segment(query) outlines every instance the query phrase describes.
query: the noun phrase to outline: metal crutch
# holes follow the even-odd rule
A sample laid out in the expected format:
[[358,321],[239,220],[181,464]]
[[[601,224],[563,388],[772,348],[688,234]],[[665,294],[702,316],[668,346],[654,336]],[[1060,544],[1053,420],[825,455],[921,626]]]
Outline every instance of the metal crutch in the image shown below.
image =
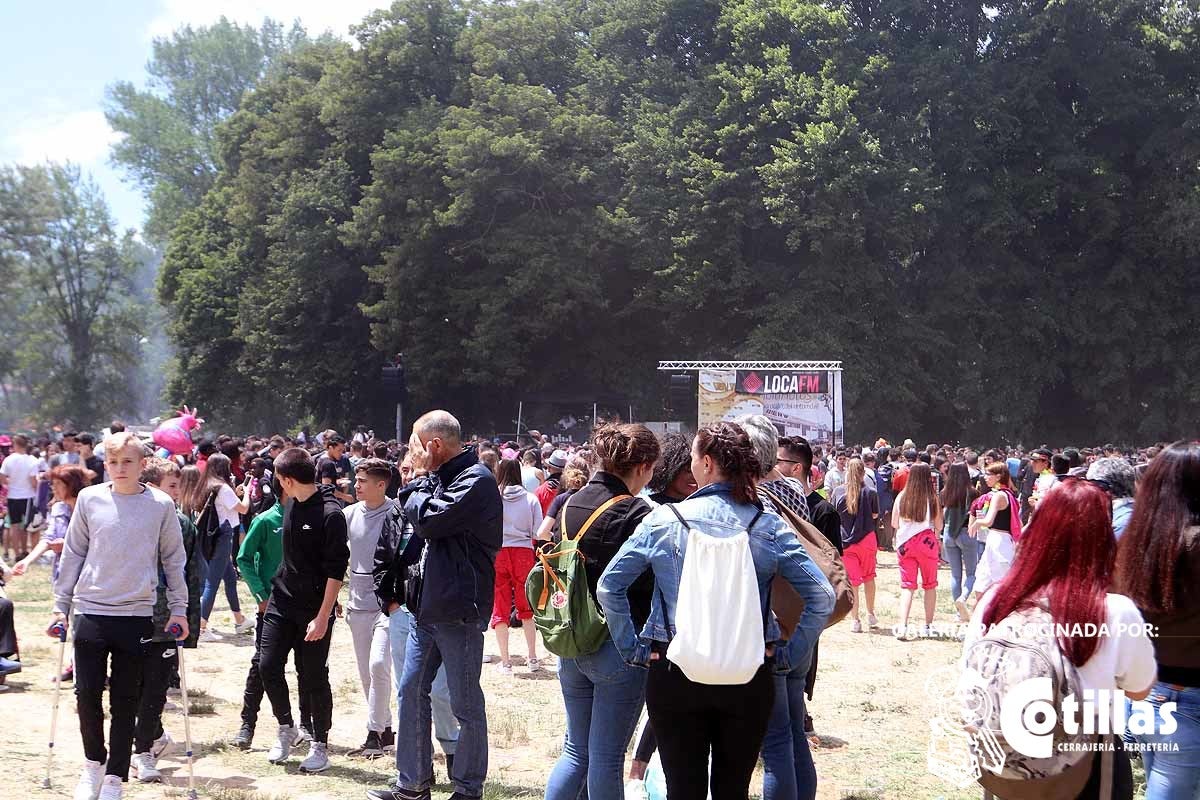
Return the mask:
[[58,638],[59,642],[58,648],[57,669],[54,679],[54,692],[52,706],[52,715],[45,776],[42,782],[42,787],[46,789],[51,788],[51,778],[59,703],[63,670],[65,647],[67,636],[67,625],[63,622],[56,622],[48,629],[48,633]]
[[188,800],[197,800],[197,794],[194,783],[193,748],[190,732],[190,706],[188,696],[185,665],[183,658],[183,649],[179,638],[183,632],[182,627],[177,623],[170,626],[167,632],[175,638],[177,662],[179,671],[181,697],[183,705],[183,709],[185,732],[185,741],[188,775]]

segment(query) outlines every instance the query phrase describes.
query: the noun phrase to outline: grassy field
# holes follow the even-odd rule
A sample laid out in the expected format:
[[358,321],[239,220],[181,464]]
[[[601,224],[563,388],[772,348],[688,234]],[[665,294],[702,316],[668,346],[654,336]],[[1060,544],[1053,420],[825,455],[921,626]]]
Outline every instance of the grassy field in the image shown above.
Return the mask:
[[[917,798],[964,800],[981,796],[979,790],[962,790],[929,773],[925,762],[938,701],[926,691],[926,683],[943,684],[960,651],[959,643],[949,638],[899,642],[889,633],[900,601],[895,555],[881,552],[877,614],[884,628],[872,633],[850,634],[848,620],[823,634],[819,676],[810,710],[822,743],[815,750],[820,799]],[[252,636],[234,636],[222,595],[212,623],[227,638],[186,653],[192,714],[196,780],[201,796],[225,800],[359,798],[365,788],[387,784],[395,774],[390,759],[366,760],[346,755],[365,738],[365,708],[347,628],[342,623],[335,629],[330,664],[336,720],[330,735],[331,769],[317,777],[298,774],[299,754],[284,766],[269,765],[264,757],[275,728],[265,701],[254,749],[244,753],[224,743],[237,729],[242,690],[252,649]],[[8,735],[0,756],[0,770],[10,797],[44,798],[70,796],[83,760],[71,693],[63,693],[52,791],[40,788],[45,769],[56,644],[44,636],[50,605],[47,569],[38,568],[7,586],[15,605],[25,670],[9,679],[10,691],[0,695],[0,716]],[[490,739],[489,799],[541,797],[547,776],[561,748],[564,720],[558,685],[552,671],[533,675],[518,665],[513,676],[504,676],[492,665],[483,666]],[[184,796],[187,778],[180,745],[159,761],[167,782],[163,785],[128,784],[126,797]],[[171,697],[164,723],[177,742],[184,739],[179,697]],[[940,592],[937,622],[950,623],[955,617],[946,590]],[[435,797],[445,797],[451,791],[439,753]],[[487,652],[497,653],[494,637],[488,634]],[[512,652],[524,652],[515,631]],[[761,769],[751,790],[761,792]],[[295,677],[289,666],[289,684],[295,689]],[[253,608],[244,594],[243,608]],[[944,587],[950,575],[942,571]]]

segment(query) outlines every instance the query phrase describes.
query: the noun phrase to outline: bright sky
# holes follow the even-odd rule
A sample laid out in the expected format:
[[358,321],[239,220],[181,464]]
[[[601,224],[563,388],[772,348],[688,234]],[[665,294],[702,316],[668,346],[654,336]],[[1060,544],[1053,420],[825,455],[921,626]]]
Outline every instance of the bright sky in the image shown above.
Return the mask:
[[116,135],[108,127],[103,114],[105,87],[121,79],[143,87],[153,38],[168,36],[181,25],[209,25],[223,15],[237,22],[258,25],[268,16],[289,25],[297,17],[312,36],[328,29],[342,35],[374,8],[387,5],[387,0],[122,0],[113,2],[0,0],[0,115],[0,164],[73,161],[94,177],[104,193],[120,228],[141,227],[145,204],[137,187],[125,182],[121,172],[109,164],[109,148]]

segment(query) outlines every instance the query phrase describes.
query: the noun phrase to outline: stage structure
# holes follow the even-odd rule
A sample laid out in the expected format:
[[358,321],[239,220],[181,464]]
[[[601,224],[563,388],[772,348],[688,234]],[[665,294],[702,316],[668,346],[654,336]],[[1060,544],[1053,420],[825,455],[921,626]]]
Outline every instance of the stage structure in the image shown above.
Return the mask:
[[675,373],[696,372],[698,387],[698,426],[750,414],[763,414],[769,418],[782,435],[802,436],[814,444],[826,447],[844,445],[844,420],[842,410],[842,361],[660,361],[658,370]]

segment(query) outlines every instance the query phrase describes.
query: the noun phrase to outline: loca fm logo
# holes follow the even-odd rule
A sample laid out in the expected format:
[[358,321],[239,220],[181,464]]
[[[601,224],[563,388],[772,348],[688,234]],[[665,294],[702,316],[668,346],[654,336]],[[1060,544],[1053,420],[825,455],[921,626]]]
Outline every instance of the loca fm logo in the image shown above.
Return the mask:
[[[1081,700],[1072,694],[1062,700],[1061,719],[1064,732],[1072,736],[1079,734],[1122,735],[1126,733],[1171,735],[1178,729],[1174,715],[1177,705],[1174,701],[1163,703],[1156,712],[1154,705],[1145,701],[1133,701],[1127,710],[1125,693],[1120,690],[1096,690],[1086,689]],[[1059,711],[1053,704],[1054,693],[1051,679],[1046,676],[1023,681],[1008,691],[1001,702],[1000,717],[1001,733],[1012,750],[1033,758],[1051,758],[1054,754],[1053,732],[1059,723]],[[1156,719],[1161,714],[1161,723]]]

